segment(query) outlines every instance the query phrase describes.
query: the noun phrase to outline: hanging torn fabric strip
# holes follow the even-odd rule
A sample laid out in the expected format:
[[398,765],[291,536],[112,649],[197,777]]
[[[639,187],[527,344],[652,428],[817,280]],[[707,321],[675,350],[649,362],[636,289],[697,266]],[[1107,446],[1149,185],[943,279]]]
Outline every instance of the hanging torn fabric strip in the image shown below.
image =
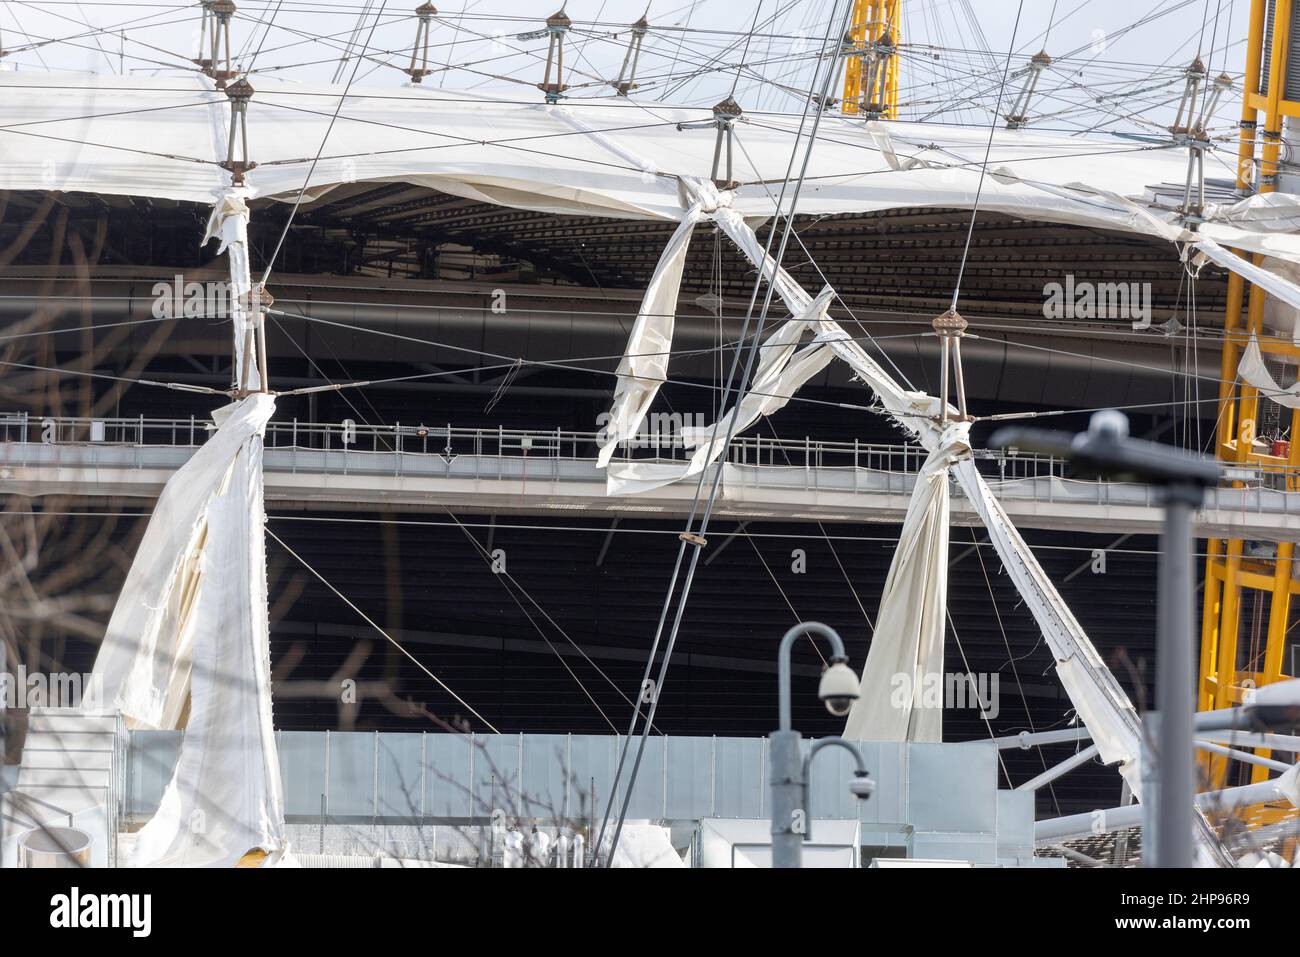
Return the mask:
[[235,383],[240,388],[252,391],[262,390],[261,375],[256,358],[257,351],[255,341],[258,312],[252,306],[253,283],[251,277],[248,240],[249,210],[246,202],[252,193],[247,187],[231,187],[224,190],[213,207],[201,245],[205,245],[213,238],[220,240],[217,254],[228,253],[231,280],[227,302],[232,324]]
[[197,623],[196,603],[202,582],[201,558],[208,541],[208,507],[230,481],[230,475],[253,439],[261,434],[274,409],[274,398],[260,393],[214,412],[217,430],[166,483],[158,499],[111,616],[93,669],[107,707],[121,710],[130,728],[169,730],[179,728],[189,700],[191,661]]
[[1112,674],[977,469],[972,459],[957,463],[954,474],[986,528],[999,558],[1036,622],[1055,661],[1059,677],[1071,701],[1098,746],[1103,763],[1118,763],[1134,794],[1140,798],[1141,786],[1136,764],[1140,755],[1141,726],[1133,705]]
[[688,209],[663,252],[648,284],[623,358],[618,367],[615,397],[602,432],[602,440],[597,462],[599,467],[606,467],[618,445],[635,435],[667,375],[675,322],[675,316],[682,275],[693,229],[702,216],[702,207],[697,202]]
[[941,741],[945,680],[943,663],[948,567],[949,521],[949,474],[952,464],[970,454],[968,421],[948,425],[918,475],[882,595],[869,652],[862,674],[860,695],[848,716],[843,736],[851,740],[890,741]]
[[1257,389],[1262,396],[1278,404],[1294,409],[1300,408],[1300,382],[1284,388],[1277,383],[1266,365],[1256,336],[1252,334],[1239,362],[1238,375],[1243,381]]
[[[177,764],[156,813],[139,833],[132,859],[132,866],[232,866],[250,851],[278,852],[284,848],[284,816],[280,771],[272,720],[264,523],[262,428],[245,435],[227,469],[219,493],[208,500],[195,524],[205,527],[197,561],[198,587],[193,601],[190,697],[188,719]],[[222,411],[219,428],[267,420],[275,406],[273,397],[257,393]]]
[[799,315],[786,321],[762,345],[764,357],[751,385],[736,408],[727,412],[714,424],[708,427],[683,429],[683,442],[696,450],[687,463],[671,463],[624,461],[610,463],[606,470],[608,495],[623,495],[643,493],[700,473],[723,454],[729,430],[737,435],[759,419],[783,408],[797,389],[824,369],[835,356],[829,347],[830,336],[823,334],[802,349],[795,351],[799,335],[825,311],[832,294],[828,288]]

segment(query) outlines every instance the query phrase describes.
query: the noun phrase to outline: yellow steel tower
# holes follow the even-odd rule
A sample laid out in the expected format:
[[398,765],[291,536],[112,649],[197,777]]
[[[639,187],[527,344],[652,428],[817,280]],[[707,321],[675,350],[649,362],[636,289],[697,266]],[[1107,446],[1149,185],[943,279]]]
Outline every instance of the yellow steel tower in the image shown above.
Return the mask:
[[902,0],[856,0],[848,37],[853,40],[854,54],[847,58],[842,107],[844,114],[861,114],[870,119],[895,119],[897,113],[899,82],[899,47]]
[[[1284,678],[1288,644],[1292,641],[1293,597],[1300,589],[1294,566],[1295,544],[1210,539],[1206,566],[1198,701],[1202,711],[1238,705],[1247,689]],[[1266,356],[1300,358],[1300,346],[1265,329],[1265,294],[1233,272],[1229,278],[1216,437],[1218,457],[1241,467],[1240,476],[1296,491],[1296,468],[1300,463],[1300,410],[1287,410],[1260,397],[1258,390],[1238,380],[1238,363],[1253,335]],[[1284,117],[1300,117],[1300,26],[1293,33],[1295,6],[1292,0],[1252,0],[1244,85],[1237,184],[1243,194],[1255,185],[1261,193],[1276,190]],[[1228,773],[1241,765],[1229,765],[1222,756],[1203,760],[1207,786],[1223,784]],[[1268,767],[1254,765],[1251,779],[1258,781],[1268,777]]]

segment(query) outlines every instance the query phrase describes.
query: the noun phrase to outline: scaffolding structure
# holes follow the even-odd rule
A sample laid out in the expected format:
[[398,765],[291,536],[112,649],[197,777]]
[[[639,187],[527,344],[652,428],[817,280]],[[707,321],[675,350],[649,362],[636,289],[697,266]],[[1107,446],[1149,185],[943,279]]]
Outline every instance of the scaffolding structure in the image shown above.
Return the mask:
[[842,102],[843,114],[861,115],[869,119],[897,119],[899,84],[899,45],[901,37],[901,10],[903,0],[856,0],[847,37],[853,44],[852,54],[847,57]]
[[[1286,678],[1288,646],[1294,648],[1293,628],[1298,604],[1291,597],[1300,593],[1300,577],[1295,573],[1295,542],[1265,542],[1212,538],[1207,542],[1198,697],[1200,711],[1238,706],[1250,689]],[[1265,292],[1234,273],[1229,276],[1215,438],[1218,458],[1237,468],[1229,471],[1235,486],[1276,477],[1293,492],[1300,486],[1286,471],[1300,464],[1300,409],[1287,409],[1260,397],[1259,390],[1239,379],[1238,365],[1253,336],[1267,359],[1300,362],[1300,346],[1289,336],[1269,335],[1265,328]],[[1285,118],[1300,117],[1300,46],[1299,7],[1290,0],[1252,0],[1239,139],[1237,190],[1243,195],[1276,191]],[[1231,764],[1221,755],[1207,754],[1202,759],[1204,788],[1223,787],[1231,773],[1245,773],[1243,764]],[[1267,780],[1268,766],[1250,765],[1251,782]],[[1276,816],[1265,808],[1260,823]],[[1266,759],[1270,752],[1261,748],[1255,752]]]

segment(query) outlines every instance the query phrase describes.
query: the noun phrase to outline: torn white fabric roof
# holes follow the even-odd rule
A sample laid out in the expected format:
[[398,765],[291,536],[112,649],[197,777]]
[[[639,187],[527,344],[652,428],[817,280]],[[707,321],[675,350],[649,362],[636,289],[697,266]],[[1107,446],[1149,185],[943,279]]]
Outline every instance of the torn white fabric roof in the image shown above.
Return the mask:
[[[889,741],[942,741],[943,691],[944,674],[943,660],[949,554],[949,469],[959,458],[970,455],[968,421],[949,425],[918,474],[884,588],[861,681],[861,691],[848,716],[843,736],[852,740]],[[939,693],[937,702],[932,698],[936,685]]]
[[[715,131],[677,127],[712,117],[709,109],[654,105],[653,111],[640,109],[634,98],[568,100],[561,108],[529,100],[416,86],[354,89],[344,99],[342,86],[294,84],[260,76],[248,112],[250,155],[258,165],[247,177],[253,195],[293,199],[305,185],[309,199],[345,182],[409,182],[504,206],[566,214],[680,220],[686,207],[679,194],[679,178],[710,175]],[[1149,186],[1185,181],[1187,147],[1120,136],[1070,136],[1030,129],[997,131],[989,151],[989,166],[1003,175],[979,180],[988,134],[981,128],[898,122],[868,125],[859,119],[825,115],[799,202],[800,214],[818,215],[910,207],[970,207],[980,192],[980,208],[1028,218],[1145,233],[1151,230],[1104,196],[1141,200]],[[226,155],[229,101],[203,77],[131,77],[22,71],[0,75],[0,188],[92,192],[210,202],[230,181],[218,164]],[[731,207],[743,217],[769,217],[800,128],[797,115],[750,112],[735,124],[735,176],[742,182]],[[1278,231],[1291,212],[1282,198],[1212,209],[1201,234],[1220,243],[1300,261],[1300,236]],[[1161,209],[1151,214],[1176,228],[1177,214]],[[339,118],[325,141],[336,108]]]
[[242,388],[254,391],[261,390],[261,372],[256,361],[255,328],[255,315],[250,309],[252,290],[248,242],[249,209],[247,203],[249,190],[233,187],[222,192],[213,206],[201,245],[205,245],[212,239],[219,239],[217,254],[228,253],[231,280],[230,289],[234,367],[237,381]]
[[248,443],[262,432],[273,411],[274,399],[261,393],[213,412],[219,428],[164,485],[117,601],[95,663],[94,673],[102,683],[105,707],[120,709],[130,726],[147,729],[174,729],[179,727],[189,699],[191,660],[197,624],[196,602],[203,583],[201,558],[209,540],[208,507],[225,489],[238,462],[248,455]]
[[[192,674],[189,715],[176,767],[155,814],[138,834],[132,866],[231,866],[253,849],[276,851],[284,845],[283,798],[271,709],[269,630],[265,572],[262,438],[260,429],[247,433],[228,467],[216,466],[228,476],[219,494],[209,500],[193,525],[206,527],[198,563],[199,586],[193,610]],[[268,394],[253,394],[234,405],[211,441],[216,442],[225,428],[268,419],[275,402]]]
[[[834,294],[828,285],[812,300],[787,276],[785,282],[798,288],[798,296],[791,299],[805,303],[797,314],[784,322],[761,344],[758,366],[739,404],[706,428],[684,428],[681,436],[685,445],[697,449],[687,463],[632,461],[610,462],[606,450],[612,451],[612,444],[606,446],[598,463],[606,466],[608,495],[622,495],[643,493],[700,473],[722,455],[729,435],[739,434],[760,418],[783,408],[798,389],[814,376],[821,372],[834,356],[827,342],[837,334],[822,332],[813,343],[796,353],[799,340],[807,328],[819,324]],[[627,407],[625,399],[633,390],[624,388],[622,375],[611,416],[622,415]],[[753,238],[750,228],[740,220],[736,228]],[[639,413],[644,416],[646,408],[641,406]]]
[[1243,381],[1257,389],[1263,397],[1284,406],[1294,409],[1300,408],[1300,382],[1284,388],[1278,384],[1265,364],[1256,336],[1252,335],[1239,361],[1238,374]]
[[681,280],[692,233],[703,212],[699,203],[692,205],[668,242],[649,281],[623,357],[617,369],[617,384],[613,404],[603,431],[603,442],[598,455],[598,467],[606,467],[618,444],[635,435],[667,375]]

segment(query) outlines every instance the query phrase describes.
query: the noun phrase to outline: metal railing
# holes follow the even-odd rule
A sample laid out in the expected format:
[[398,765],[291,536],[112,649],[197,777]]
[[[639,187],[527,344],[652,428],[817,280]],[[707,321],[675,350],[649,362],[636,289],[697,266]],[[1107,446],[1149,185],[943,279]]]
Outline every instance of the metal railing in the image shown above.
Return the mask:
[[[568,464],[589,466],[597,456],[599,433],[558,429],[457,428],[451,425],[405,424],[316,423],[294,420],[269,422],[264,442],[269,454],[267,461],[268,471],[306,469],[395,475],[441,471],[465,475],[455,460],[467,457],[480,464],[471,473],[479,477],[515,477],[521,467],[531,476],[546,472],[548,463],[555,477],[577,475]],[[873,488],[855,481],[827,481],[826,472],[914,475],[925,461],[926,452],[916,445],[752,437],[735,437],[727,454],[728,463],[749,467],[745,482],[761,486],[798,484],[858,491]],[[207,419],[36,417],[23,413],[0,413],[0,463],[22,465],[44,461],[31,453],[33,446],[75,446],[99,448],[196,448],[216,429]],[[1129,495],[1112,495],[1111,489],[1135,488],[1103,480],[1069,482],[1076,494],[1063,493],[1059,480],[1065,478],[1065,463],[1060,458],[1007,451],[975,450],[978,469],[991,481],[1025,482],[1024,495],[1037,499],[1063,498],[1100,504],[1152,504]],[[1254,463],[1225,470],[1224,505],[1251,511],[1277,511],[1280,505],[1263,502],[1271,494],[1300,490],[1300,469]],[[678,434],[651,433],[619,446],[618,459],[654,462],[685,462],[695,450],[685,446]],[[128,464],[96,457],[96,465]],[[805,480],[791,475],[791,469],[805,472]],[[1232,493],[1243,492],[1239,502]]]
[[[381,426],[345,423],[312,423],[295,420],[269,422],[265,435],[266,450],[309,450],[413,456],[437,456],[446,461],[465,455],[480,457],[513,457],[587,461],[596,459],[600,433],[592,431],[459,428],[448,425],[404,424]],[[192,448],[201,445],[216,427],[209,421],[191,416],[187,419],[44,417],[0,413],[0,445],[22,444]],[[734,437],[727,461],[739,465],[813,469],[849,468],[902,473],[918,472],[927,454],[915,445],[753,437]],[[1005,479],[1062,476],[1064,463],[1055,458],[978,450],[976,457],[989,465],[981,470]],[[618,459],[685,462],[693,453],[677,435],[652,434],[621,444]]]

